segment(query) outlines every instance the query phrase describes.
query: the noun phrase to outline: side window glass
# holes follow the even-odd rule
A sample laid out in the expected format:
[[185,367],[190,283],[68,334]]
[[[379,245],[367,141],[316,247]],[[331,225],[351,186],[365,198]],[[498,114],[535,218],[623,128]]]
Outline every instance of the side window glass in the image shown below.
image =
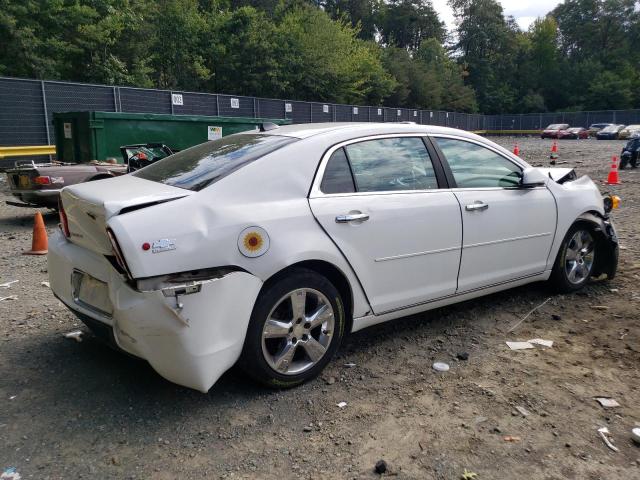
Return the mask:
[[346,151],[353,170],[357,191],[362,192],[437,189],[438,185],[431,159],[422,139],[415,137],[401,137],[364,141],[346,146]]
[[320,187],[322,192],[327,194],[336,193],[348,193],[355,192],[355,188],[352,174],[343,147],[334,152],[328,161]]
[[519,166],[493,151],[479,145],[461,140],[435,137],[434,138],[444,155],[459,188],[518,187],[523,172]]

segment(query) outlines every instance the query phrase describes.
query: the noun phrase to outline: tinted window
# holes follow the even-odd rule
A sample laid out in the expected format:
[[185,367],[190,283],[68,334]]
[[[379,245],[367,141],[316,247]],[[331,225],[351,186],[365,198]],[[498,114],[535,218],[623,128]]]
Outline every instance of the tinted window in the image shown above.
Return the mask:
[[186,189],[198,191],[234,171],[254,161],[259,158],[297,140],[296,139],[282,136],[250,134],[238,134],[198,145],[174,154],[133,173],[134,176]]
[[353,179],[347,158],[344,152],[344,149],[340,148],[333,153],[328,162],[326,167],[321,185],[321,191],[325,193],[346,193],[355,192],[355,188]]
[[438,187],[430,156],[421,138],[402,137],[396,138],[373,140],[347,145],[346,150],[354,174],[357,191],[361,192],[434,189]]
[[521,177],[521,168],[500,155],[484,147],[466,141],[442,138],[435,138],[437,143],[444,154],[459,188],[509,187],[518,187]]

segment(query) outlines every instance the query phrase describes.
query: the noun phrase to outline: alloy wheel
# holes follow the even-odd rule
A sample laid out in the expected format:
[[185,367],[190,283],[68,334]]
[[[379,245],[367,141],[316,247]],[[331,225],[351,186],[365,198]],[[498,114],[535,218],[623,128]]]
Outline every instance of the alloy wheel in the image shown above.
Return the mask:
[[277,372],[284,375],[295,375],[307,371],[319,362],[325,355],[330,345],[333,335],[335,325],[334,310],[327,297],[317,290],[309,288],[301,288],[292,291],[279,300],[268,316],[262,331],[262,350],[264,358],[270,367]]

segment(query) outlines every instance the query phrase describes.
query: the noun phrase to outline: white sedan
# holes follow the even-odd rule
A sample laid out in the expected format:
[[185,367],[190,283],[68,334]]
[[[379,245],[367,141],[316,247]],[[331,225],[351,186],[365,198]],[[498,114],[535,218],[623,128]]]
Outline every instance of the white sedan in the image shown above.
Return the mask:
[[602,196],[589,177],[577,178],[572,169],[537,169],[487,139],[460,130],[410,124],[349,124],[263,125],[261,131],[233,135],[185,150],[129,175],[67,187],[61,193],[61,231],[50,241],[48,272],[53,293],[97,334],[125,352],[147,360],[160,375],[175,383],[206,392],[236,361],[255,379],[275,387],[291,387],[316,376],[332,358],[345,334],[379,323],[532,282],[549,281],[558,291],[569,292],[581,288],[593,276],[615,274],[618,255],[616,234],[608,214],[619,199]]

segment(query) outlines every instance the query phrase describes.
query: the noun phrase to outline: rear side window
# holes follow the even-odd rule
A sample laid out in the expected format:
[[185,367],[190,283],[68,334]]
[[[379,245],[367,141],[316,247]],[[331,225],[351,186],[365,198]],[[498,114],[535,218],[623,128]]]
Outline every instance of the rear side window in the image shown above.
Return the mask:
[[297,140],[290,137],[271,135],[247,134],[237,134],[201,144],[182,151],[158,161],[132,174],[140,178],[194,191],[199,191],[238,169]]
[[438,185],[431,159],[422,138],[413,137],[399,137],[364,141],[348,145],[345,149],[355,178],[355,185],[358,192],[437,189]]
[[353,178],[349,164],[343,148],[340,148],[333,153],[326,166],[322,182],[320,187],[322,192],[327,194],[336,193],[350,193],[355,192],[355,187]]

